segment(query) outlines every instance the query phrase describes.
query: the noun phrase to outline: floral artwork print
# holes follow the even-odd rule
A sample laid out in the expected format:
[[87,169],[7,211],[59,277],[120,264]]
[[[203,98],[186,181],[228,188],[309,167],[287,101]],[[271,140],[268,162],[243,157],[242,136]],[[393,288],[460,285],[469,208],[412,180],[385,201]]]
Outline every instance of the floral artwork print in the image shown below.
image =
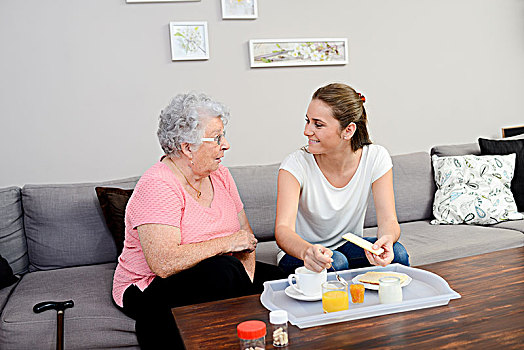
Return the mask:
[[268,66],[298,65],[342,64],[347,63],[346,51],[347,49],[345,40],[339,41],[308,41],[284,42],[274,41],[260,42],[252,41],[252,55],[253,53],[252,65],[257,67]]
[[256,0],[222,0],[222,7],[223,18],[257,18],[257,5]]
[[439,157],[435,155],[432,158],[437,188],[433,206],[433,212],[435,219],[430,222],[433,224],[457,224],[461,223],[487,225],[509,220],[522,218],[522,214],[518,213],[515,201],[510,187],[514,172],[516,154],[508,155],[484,156],[464,155],[466,156]]
[[179,46],[184,49],[187,55],[198,53],[207,53],[203,47],[203,41],[200,27],[196,26],[192,27],[188,26],[176,29],[174,36],[179,37]]
[[188,60],[209,59],[207,33],[207,22],[171,22],[170,25],[171,47],[172,60]]

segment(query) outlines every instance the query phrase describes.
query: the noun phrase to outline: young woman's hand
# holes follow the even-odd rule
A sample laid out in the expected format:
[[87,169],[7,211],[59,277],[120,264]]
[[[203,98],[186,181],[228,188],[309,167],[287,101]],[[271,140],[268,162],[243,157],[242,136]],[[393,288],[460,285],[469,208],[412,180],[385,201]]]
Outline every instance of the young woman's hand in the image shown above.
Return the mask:
[[311,271],[320,272],[324,269],[329,268],[333,260],[331,257],[334,253],[329,249],[317,244],[314,245],[310,245],[306,250],[303,255],[304,266]]
[[383,248],[384,252],[382,254],[378,255],[369,252],[369,251],[365,250],[365,254],[370,264],[375,265],[382,266],[386,266],[391,263],[394,258],[393,247],[393,237],[388,235],[384,235],[377,240],[373,245],[373,249]]

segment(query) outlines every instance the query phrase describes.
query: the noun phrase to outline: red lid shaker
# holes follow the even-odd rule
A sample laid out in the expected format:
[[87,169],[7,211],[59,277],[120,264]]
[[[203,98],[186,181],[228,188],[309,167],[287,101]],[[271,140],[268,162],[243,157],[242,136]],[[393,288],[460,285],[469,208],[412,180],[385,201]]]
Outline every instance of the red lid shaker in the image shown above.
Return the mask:
[[253,349],[265,349],[265,345],[266,325],[264,322],[256,320],[249,320],[238,324],[237,328],[237,332],[240,342],[240,350]]

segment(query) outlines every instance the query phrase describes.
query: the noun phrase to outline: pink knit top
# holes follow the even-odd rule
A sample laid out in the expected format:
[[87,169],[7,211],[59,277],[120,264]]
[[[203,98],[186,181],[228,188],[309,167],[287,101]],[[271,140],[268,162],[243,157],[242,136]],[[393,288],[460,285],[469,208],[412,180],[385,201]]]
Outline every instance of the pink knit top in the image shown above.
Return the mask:
[[117,305],[123,307],[123,295],[127,287],[134,284],[142,291],[150,284],[156,275],[150,270],[145,258],[138,236],[137,227],[144,224],[162,224],[181,228],[181,244],[195,243],[229,235],[241,229],[237,214],[244,208],[235,183],[228,169],[221,165],[210,176],[214,192],[213,200],[210,207],[203,207],[189,194],[167,166],[160,161],[145,172],[138,182],[126,207],[125,224],[125,238],[123,251],[119,257],[113,280],[113,297]]

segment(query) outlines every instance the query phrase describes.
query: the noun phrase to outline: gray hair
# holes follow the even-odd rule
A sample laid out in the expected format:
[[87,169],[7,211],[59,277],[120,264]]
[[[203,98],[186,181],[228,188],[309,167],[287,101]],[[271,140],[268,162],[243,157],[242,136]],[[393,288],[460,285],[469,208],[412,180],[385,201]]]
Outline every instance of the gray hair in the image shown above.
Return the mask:
[[226,106],[213,100],[208,96],[202,93],[192,92],[185,94],[179,94],[175,96],[167,107],[161,111],[159,118],[159,125],[157,135],[161,146],[166,155],[179,155],[182,143],[188,143],[199,147],[203,136],[206,123],[205,120],[212,117],[220,117],[225,125],[229,118],[229,111]]

